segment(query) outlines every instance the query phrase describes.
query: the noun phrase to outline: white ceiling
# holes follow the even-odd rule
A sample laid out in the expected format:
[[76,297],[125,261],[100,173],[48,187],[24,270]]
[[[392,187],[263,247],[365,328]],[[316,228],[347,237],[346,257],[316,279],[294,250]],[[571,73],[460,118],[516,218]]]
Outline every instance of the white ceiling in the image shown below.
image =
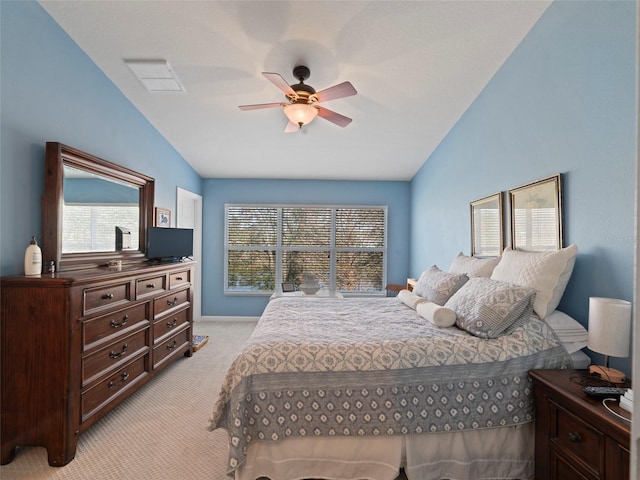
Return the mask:
[[[188,1],[41,1],[41,5],[199,174],[206,178],[242,178],[396,180],[410,180],[546,9],[551,1]],[[319,117],[296,134],[283,134],[287,120],[280,108],[241,112],[237,105],[285,101],[283,93],[261,75],[263,71],[279,73],[293,85],[292,68],[298,64],[306,64],[312,71],[307,83],[319,91],[348,79],[358,91],[358,95],[328,102],[322,105],[354,120],[343,129]],[[148,93],[124,63],[125,59],[166,59],[186,89],[184,93]]]

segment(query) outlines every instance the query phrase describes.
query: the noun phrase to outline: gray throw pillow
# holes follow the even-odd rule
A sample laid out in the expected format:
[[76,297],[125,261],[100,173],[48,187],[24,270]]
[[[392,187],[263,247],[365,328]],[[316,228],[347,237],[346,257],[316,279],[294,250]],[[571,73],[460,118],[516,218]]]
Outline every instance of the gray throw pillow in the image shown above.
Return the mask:
[[424,271],[421,275],[414,289],[415,294],[427,300],[442,306],[446,303],[448,299],[466,283],[470,278],[464,274],[455,274],[441,271],[438,267],[434,265],[429,269]]
[[474,335],[483,338],[496,338],[515,323],[525,321],[531,316],[536,293],[535,289],[515,285],[482,277],[473,277],[446,302],[445,306],[455,311],[456,315],[456,325]]

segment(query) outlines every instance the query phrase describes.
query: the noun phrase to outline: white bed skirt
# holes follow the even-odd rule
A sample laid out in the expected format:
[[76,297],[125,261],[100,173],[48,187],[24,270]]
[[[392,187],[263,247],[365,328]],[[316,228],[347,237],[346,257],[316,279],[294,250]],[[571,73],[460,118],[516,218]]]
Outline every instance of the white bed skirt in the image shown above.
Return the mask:
[[534,422],[521,426],[459,432],[388,437],[372,437],[292,438],[279,442],[256,442],[249,445],[246,462],[236,472],[235,480],[254,480],[264,476],[273,480],[300,480],[309,478],[332,480],[394,480],[399,474],[400,467],[404,467],[408,480],[439,480],[444,478],[453,480],[534,479],[534,443],[535,433]]

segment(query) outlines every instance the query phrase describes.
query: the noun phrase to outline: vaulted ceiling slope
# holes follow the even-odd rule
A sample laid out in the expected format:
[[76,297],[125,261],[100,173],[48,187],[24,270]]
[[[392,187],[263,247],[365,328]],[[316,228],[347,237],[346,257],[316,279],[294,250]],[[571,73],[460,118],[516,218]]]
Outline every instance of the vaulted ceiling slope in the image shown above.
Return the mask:
[[[547,8],[550,1],[127,1],[41,1],[41,5],[162,135],[204,178],[344,179],[349,180],[410,180]],[[350,80],[359,94],[322,104],[354,120],[344,129],[319,117],[295,134],[282,133],[288,121],[280,108],[241,112],[239,105],[285,101],[284,94],[262,76],[261,72],[278,72],[291,84],[297,83],[291,70],[302,63],[312,70],[307,83],[319,90]],[[179,93],[149,93],[123,61],[127,59],[166,59],[186,91]]]

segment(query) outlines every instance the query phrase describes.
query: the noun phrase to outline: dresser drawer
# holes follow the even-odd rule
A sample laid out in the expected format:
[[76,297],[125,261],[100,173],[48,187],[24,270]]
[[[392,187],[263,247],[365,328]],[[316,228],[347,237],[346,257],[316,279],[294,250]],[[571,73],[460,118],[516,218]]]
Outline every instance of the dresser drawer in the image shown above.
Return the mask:
[[169,289],[173,289],[178,287],[182,285],[189,284],[191,280],[190,278],[191,270],[187,270],[179,272],[169,274]]
[[558,455],[554,452],[552,452],[551,456],[550,475],[549,480],[597,480],[599,477],[587,476],[580,471],[568,460]]
[[180,311],[166,316],[154,323],[154,343],[158,342],[164,337],[171,334],[179,329],[183,325],[189,321],[190,308],[185,309]]
[[605,437],[599,432],[577,417],[551,401],[552,408],[555,413],[555,421],[550,434],[551,441],[555,448],[561,452],[561,455],[566,457],[566,453],[573,454],[579,458],[589,467],[597,473],[603,470],[601,463],[601,456],[600,452],[604,451],[604,445]]
[[608,479],[623,479],[632,478],[630,474],[630,460],[631,454],[630,449],[630,445],[625,446],[620,444],[616,441],[609,437],[607,437],[606,442],[605,459],[606,457],[605,478]]
[[190,345],[191,340],[190,335],[191,329],[185,327],[185,329],[156,346],[153,351],[153,358],[154,368],[158,368],[163,362],[171,356],[180,353],[185,352]]
[[154,312],[155,318],[158,318],[162,313],[172,309],[174,309],[181,305],[185,304],[189,302],[189,289],[179,291],[175,292],[169,294],[155,299],[154,302]]
[[88,389],[81,394],[81,413],[83,422],[98,410],[107,404],[139,382],[143,377],[147,375],[148,355],[144,355],[135,359],[118,370],[104,380],[92,387]]
[[86,315],[103,309],[109,307],[114,307],[130,301],[131,299],[130,282],[124,282],[96,288],[88,288],[84,290],[83,314]]
[[149,310],[150,304],[147,302],[101,316],[87,319],[84,320],[82,325],[83,337],[83,352],[98,346],[103,343],[113,341],[116,337],[141,326],[143,322],[149,323]]
[[149,327],[125,337],[93,353],[82,359],[82,385],[83,387],[94,381],[101,376],[106,374],[131,358],[149,349],[148,343]]
[[143,298],[147,296],[156,294],[161,293],[166,290],[166,275],[160,275],[158,276],[149,278],[141,279],[136,279],[136,298],[138,299]]

